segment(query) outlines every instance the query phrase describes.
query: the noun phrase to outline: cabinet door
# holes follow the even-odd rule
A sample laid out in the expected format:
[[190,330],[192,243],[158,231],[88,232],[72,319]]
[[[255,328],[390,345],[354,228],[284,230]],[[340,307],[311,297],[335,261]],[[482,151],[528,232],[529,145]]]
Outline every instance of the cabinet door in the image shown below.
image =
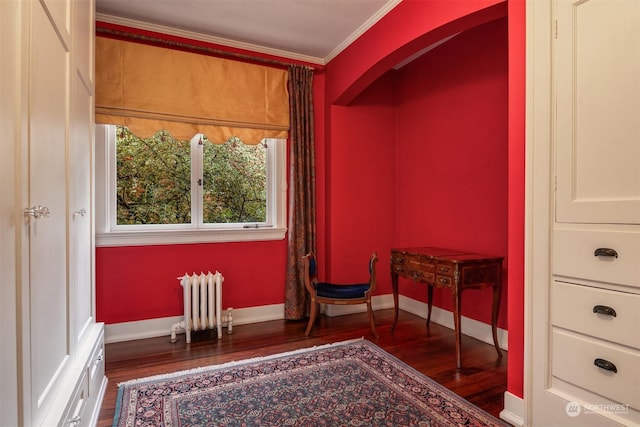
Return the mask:
[[631,224],[640,224],[640,1],[586,0],[574,1],[562,0],[557,2],[557,27],[555,59],[556,69],[556,154],[556,221],[561,222]]
[[57,31],[56,24],[42,3],[30,2],[31,26],[31,38],[29,94],[29,206],[42,206],[49,210],[48,216],[32,217],[28,220],[29,234],[29,304],[24,314],[28,316],[30,337],[25,366],[29,368],[31,377],[28,386],[32,419],[30,425],[40,425],[42,417],[55,400],[61,380],[70,361],[68,322],[69,292],[67,278],[67,173],[66,169],[67,131],[68,76],[70,55],[68,41],[61,38],[65,32]]
[[69,146],[69,184],[70,196],[69,205],[71,211],[69,217],[69,280],[71,293],[74,297],[71,307],[74,342],[82,341],[82,335],[93,322],[93,261],[91,213],[92,209],[91,191],[92,177],[91,149],[92,145],[91,100],[90,90],[78,73],[73,73],[71,81],[71,103],[70,116],[71,124]]
[[73,296],[71,308],[74,343],[80,343],[88,329],[94,323],[93,265],[94,261],[92,212],[93,208],[92,192],[93,184],[92,156],[93,138],[93,66],[93,4],[88,1],[74,2],[73,16],[71,78],[69,152],[69,204],[70,208],[69,223],[69,277],[70,289]]

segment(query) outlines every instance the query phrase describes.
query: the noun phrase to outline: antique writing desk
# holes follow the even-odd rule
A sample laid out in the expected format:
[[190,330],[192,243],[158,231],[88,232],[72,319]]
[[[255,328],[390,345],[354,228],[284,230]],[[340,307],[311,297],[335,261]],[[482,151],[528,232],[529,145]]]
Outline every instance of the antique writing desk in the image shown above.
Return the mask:
[[497,322],[501,297],[503,257],[488,256],[462,251],[433,247],[415,247],[417,248],[391,249],[391,274],[394,303],[394,318],[391,328],[392,333],[396,325],[398,317],[398,276],[427,284],[428,294],[428,305],[427,326],[430,322],[434,287],[445,287],[451,289],[452,295],[455,334],[457,367],[461,368],[461,330],[460,326],[461,316],[462,293],[464,289],[475,288],[493,287],[492,322],[492,332],[494,344],[499,356],[502,355],[499,346],[497,336]]

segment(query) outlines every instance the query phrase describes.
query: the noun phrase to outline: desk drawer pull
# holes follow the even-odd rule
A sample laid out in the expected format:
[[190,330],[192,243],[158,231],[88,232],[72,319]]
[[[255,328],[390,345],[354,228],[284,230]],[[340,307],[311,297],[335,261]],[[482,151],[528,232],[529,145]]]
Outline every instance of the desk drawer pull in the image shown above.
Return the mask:
[[445,273],[450,271],[450,267],[446,266],[439,266],[439,271],[441,272],[445,272]]
[[609,248],[597,248],[594,252],[594,256],[599,257],[597,256],[613,257],[618,258],[618,254],[616,250]]
[[617,367],[611,362],[607,360],[598,358],[594,360],[594,365],[602,369],[612,372],[617,373]]
[[601,314],[610,316],[614,317],[618,316],[616,312],[613,308],[606,306],[601,305],[597,305],[593,307],[593,313]]
[[444,285],[446,285],[450,283],[450,279],[446,278],[439,278],[439,282]]

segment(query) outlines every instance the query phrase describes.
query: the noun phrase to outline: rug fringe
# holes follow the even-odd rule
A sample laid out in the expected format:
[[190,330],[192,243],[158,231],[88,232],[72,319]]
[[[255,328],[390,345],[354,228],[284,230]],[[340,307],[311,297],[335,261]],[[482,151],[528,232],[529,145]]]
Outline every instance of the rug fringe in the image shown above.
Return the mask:
[[184,370],[141,378],[133,379],[118,383],[118,387],[142,383],[151,381],[155,381],[200,373],[206,370],[227,368],[244,364],[253,363],[272,359],[282,357],[328,348],[352,344],[365,341],[364,335],[363,337],[332,343],[317,345],[310,347],[264,356],[227,362],[215,365],[210,365]]

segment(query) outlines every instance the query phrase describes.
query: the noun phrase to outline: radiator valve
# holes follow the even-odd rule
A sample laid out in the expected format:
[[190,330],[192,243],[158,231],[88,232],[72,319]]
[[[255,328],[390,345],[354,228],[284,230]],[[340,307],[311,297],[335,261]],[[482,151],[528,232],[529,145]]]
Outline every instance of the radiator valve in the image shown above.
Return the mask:
[[227,313],[223,321],[223,325],[227,327],[228,331],[228,335],[233,333],[233,324],[232,326],[233,321],[233,317],[232,313],[233,309],[234,308],[230,307],[227,309]]

